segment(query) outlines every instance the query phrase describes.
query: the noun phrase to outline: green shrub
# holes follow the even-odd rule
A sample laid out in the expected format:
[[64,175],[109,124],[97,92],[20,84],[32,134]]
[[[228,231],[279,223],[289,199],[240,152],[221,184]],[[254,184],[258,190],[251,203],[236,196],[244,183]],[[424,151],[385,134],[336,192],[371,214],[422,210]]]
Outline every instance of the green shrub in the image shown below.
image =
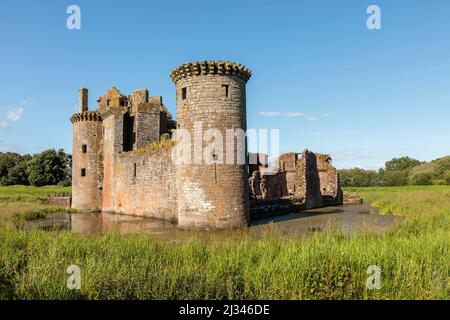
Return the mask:
[[409,183],[412,185],[432,185],[433,175],[431,172],[416,172],[418,173],[414,173],[409,179]]

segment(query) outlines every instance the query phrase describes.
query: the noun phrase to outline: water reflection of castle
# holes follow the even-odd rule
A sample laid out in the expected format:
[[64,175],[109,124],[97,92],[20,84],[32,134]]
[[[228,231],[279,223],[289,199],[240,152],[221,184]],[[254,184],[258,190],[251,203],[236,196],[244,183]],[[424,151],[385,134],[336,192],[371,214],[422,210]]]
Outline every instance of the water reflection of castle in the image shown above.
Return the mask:
[[151,233],[155,234],[159,233],[166,232],[172,229],[176,229],[176,226],[172,223],[165,221],[132,216],[109,213],[87,213],[73,214],[71,215],[70,228],[72,232],[82,234],[90,235],[99,234],[103,234],[111,232],[116,232],[120,234],[139,233]]

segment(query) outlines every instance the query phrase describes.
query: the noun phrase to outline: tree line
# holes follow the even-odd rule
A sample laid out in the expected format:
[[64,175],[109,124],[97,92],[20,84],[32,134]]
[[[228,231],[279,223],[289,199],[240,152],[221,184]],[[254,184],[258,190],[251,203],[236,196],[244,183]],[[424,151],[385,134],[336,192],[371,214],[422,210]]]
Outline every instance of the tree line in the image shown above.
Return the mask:
[[385,163],[385,167],[378,170],[366,170],[358,168],[339,170],[341,182],[343,186],[352,187],[388,186],[424,185],[450,185],[450,156],[434,160],[430,162],[424,162],[405,156],[406,157],[395,158]]
[[27,154],[23,155],[12,152],[0,153],[0,185],[31,185],[35,186],[54,185],[58,184],[65,186],[70,185],[71,177],[71,155],[66,153],[62,150],[49,149],[42,152],[32,155]]

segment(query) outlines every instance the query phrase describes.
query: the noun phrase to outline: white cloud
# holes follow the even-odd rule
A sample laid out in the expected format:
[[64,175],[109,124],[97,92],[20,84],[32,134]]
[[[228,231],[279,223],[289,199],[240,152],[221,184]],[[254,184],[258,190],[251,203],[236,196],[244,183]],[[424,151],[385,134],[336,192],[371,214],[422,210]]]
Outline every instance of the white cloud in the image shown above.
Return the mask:
[[7,129],[11,124],[16,122],[20,120],[22,116],[25,109],[26,102],[22,102],[19,106],[11,107],[0,107],[0,129]]
[[304,113],[300,112],[287,112],[285,115],[288,117],[304,117],[305,115]]
[[11,122],[15,122],[18,121],[21,117],[24,110],[24,108],[23,107],[19,107],[11,110],[8,110],[6,117],[6,120]]
[[286,113],[279,112],[269,111],[267,112],[260,112],[260,115],[264,117],[283,117],[294,118],[301,117],[311,122],[315,122],[319,120],[324,117],[330,117],[331,115],[330,113],[326,113],[319,115],[310,115],[300,112],[284,112]]
[[264,117],[275,117],[283,115],[279,112],[261,112],[260,115]]

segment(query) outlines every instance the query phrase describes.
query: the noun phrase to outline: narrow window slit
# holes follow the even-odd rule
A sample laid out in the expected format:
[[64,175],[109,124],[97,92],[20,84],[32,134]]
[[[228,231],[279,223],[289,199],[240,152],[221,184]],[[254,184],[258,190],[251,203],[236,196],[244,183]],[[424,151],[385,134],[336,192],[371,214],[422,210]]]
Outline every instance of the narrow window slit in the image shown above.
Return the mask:
[[222,85],[222,94],[224,97],[228,97],[229,95],[229,85]]

